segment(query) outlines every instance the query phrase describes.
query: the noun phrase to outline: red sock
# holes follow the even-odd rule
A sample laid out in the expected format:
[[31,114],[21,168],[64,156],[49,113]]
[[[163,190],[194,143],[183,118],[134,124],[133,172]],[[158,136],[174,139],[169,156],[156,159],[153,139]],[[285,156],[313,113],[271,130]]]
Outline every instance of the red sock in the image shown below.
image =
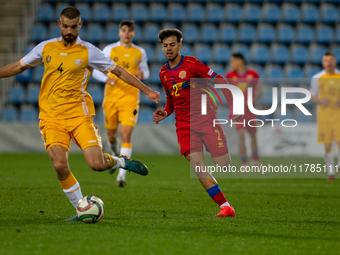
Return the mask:
[[213,197],[212,196],[213,201],[219,205],[220,206],[225,203],[227,202],[227,201],[222,191],[220,191],[220,192]]

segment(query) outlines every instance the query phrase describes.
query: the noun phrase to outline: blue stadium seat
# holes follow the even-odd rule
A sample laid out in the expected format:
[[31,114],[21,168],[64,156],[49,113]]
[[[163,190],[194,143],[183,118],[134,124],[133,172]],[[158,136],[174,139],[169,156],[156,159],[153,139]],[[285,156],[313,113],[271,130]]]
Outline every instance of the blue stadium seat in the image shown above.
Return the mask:
[[328,49],[326,46],[318,45],[311,45],[309,51],[309,61],[314,64],[321,64],[323,55],[325,53],[329,50]]
[[103,41],[104,35],[104,31],[103,26],[102,26],[99,24],[89,24],[87,27],[87,33],[86,40],[90,42],[91,43],[98,43],[102,41]]
[[143,33],[142,37],[144,42],[149,43],[154,43],[158,42],[158,34],[160,30],[160,28],[157,24],[151,23],[146,23],[144,27],[142,34]]
[[334,43],[340,43],[340,25],[339,25],[335,28]]
[[156,48],[155,46],[154,55],[152,61],[158,63],[162,63],[164,65],[167,61],[166,56],[165,58],[164,53],[161,45],[159,44],[157,44]]
[[216,41],[217,35],[217,27],[215,25],[211,24],[203,24],[203,25],[199,34],[201,35],[200,41],[204,43],[212,43]]
[[197,59],[203,63],[208,63],[211,57],[211,47],[209,45],[203,44],[195,44],[195,45],[193,49],[193,54]]
[[269,50],[268,46],[261,44],[254,44],[251,46],[250,57],[250,62],[256,63],[259,64],[264,64],[268,61],[269,57]]
[[141,4],[133,4],[130,11],[130,19],[132,19],[136,21],[137,22],[143,22],[147,20],[148,16],[148,10],[146,6],[147,5]]
[[150,44],[139,44],[140,48],[141,47],[145,50],[148,60],[149,63],[153,58],[154,52],[154,46],[153,46]]
[[186,12],[186,16],[185,21],[190,22],[200,22],[204,19],[204,15],[205,11],[203,6],[199,4],[193,3],[189,3],[191,4],[188,4]]
[[262,9],[262,16],[261,20],[264,22],[272,23],[276,23],[278,22],[280,17],[280,13],[281,11],[279,6],[275,4],[264,4],[263,8]]
[[89,86],[91,87],[87,87],[87,91],[90,95],[92,98],[95,105],[98,105],[102,103],[103,99],[103,91],[102,87],[98,86]]
[[55,22],[57,20],[59,20],[61,12],[63,12],[61,11],[67,7],[69,7],[69,4],[63,3],[58,3],[55,8],[54,15],[53,14]]
[[174,3],[170,3],[172,4],[169,4],[167,14],[167,20],[171,22],[181,22],[184,20],[186,11],[185,12],[185,8],[183,5]]
[[38,104],[39,99],[40,87],[41,86],[29,86],[28,89],[27,95],[26,102],[30,104]]
[[287,84],[295,86],[298,86],[303,84],[303,80],[304,76],[302,68],[300,66],[292,65],[287,65],[285,68],[285,82],[287,82]]
[[31,37],[31,41],[38,42],[36,43],[43,41],[47,39],[47,29],[45,25],[41,24],[37,24],[32,27]]
[[336,23],[338,19],[339,12],[338,8],[334,5],[324,4],[322,4],[321,9],[321,17],[320,21],[324,23]]
[[218,23],[223,19],[223,13],[224,11],[222,6],[218,4],[208,3],[206,7],[205,19],[204,17],[205,22],[209,22]]
[[265,70],[265,76],[266,80],[265,81],[272,85],[280,85],[281,82],[284,75],[283,69],[279,66],[273,65],[266,65]]
[[103,40],[109,43],[112,43],[120,40],[119,33],[119,26],[118,24],[114,24],[110,23],[112,24],[108,24],[105,29],[104,34]]
[[258,27],[257,32],[257,36],[256,34],[257,40],[258,42],[265,43],[270,43],[274,40],[275,34],[275,30],[273,26],[272,25],[264,24],[260,24]]
[[336,45],[335,44],[332,48],[332,52],[334,53],[337,63],[340,63],[340,46]]
[[149,8],[149,21],[156,22],[161,22],[165,20],[166,18],[167,9],[166,9],[165,5],[161,4],[151,4]]
[[265,105],[270,105],[271,107],[273,100],[273,95],[272,88],[270,87],[264,87],[263,90],[262,97],[261,95],[260,102]]
[[242,17],[242,8],[240,5],[236,4],[227,4],[225,8],[224,14],[223,16],[225,17],[224,21],[236,23],[238,23],[241,21]]
[[151,123],[153,122],[152,117],[154,110],[153,108],[145,107],[140,107],[139,113],[138,116],[138,122],[141,123]]
[[212,57],[211,61],[216,63],[220,63],[225,64],[228,62],[229,62],[230,56],[230,49],[227,45],[223,44],[215,44],[213,47],[212,53]]
[[20,104],[24,102],[25,94],[25,88],[22,86],[12,86],[9,91],[8,102],[11,103],[16,104]]
[[141,39],[142,35],[142,27],[140,25],[136,25],[135,28],[135,38],[134,36],[133,42],[134,42],[138,43]]
[[233,54],[234,53],[240,53],[244,55],[246,61],[248,61],[250,53],[250,50],[248,46],[243,44],[234,44],[232,47],[231,53]]
[[305,64],[308,59],[308,53],[309,55],[308,49],[306,46],[300,45],[294,45],[291,47],[290,54],[290,59],[289,57],[290,62],[294,63],[295,64]]
[[222,23],[219,28],[218,32],[218,36],[217,40],[220,42],[225,43],[230,43],[234,42],[235,39],[237,34],[237,31],[235,26],[230,24]]
[[305,65],[304,70],[304,77],[309,78],[307,79],[313,78],[311,77],[322,70],[323,69],[319,66],[313,65]]
[[249,22],[258,23],[261,17],[261,6],[253,4],[247,4],[243,6],[242,20],[245,22]]
[[113,6],[113,8],[111,14],[111,20],[114,22],[121,22],[123,20],[127,20],[129,17],[129,9],[127,5],[118,3],[114,3]]
[[282,22],[291,23],[296,23],[299,19],[300,14],[300,10],[299,7],[293,4],[283,4],[283,5],[281,8],[281,20]]
[[317,22],[319,15],[319,10],[317,6],[310,4],[303,4],[301,8],[301,21],[305,23],[313,23]]
[[280,43],[289,43],[289,44],[294,40],[294,36],[295,32],[294,27],[286,24],[279,24],[277,28],[276,37],[276,41]]
[[74,6],[80,11],[81,15],[81,19],[85,22],[87,22],[91,20],[91,8],[89,4],[85,3],[79,3]]
[[296,32],[296,36],[295,41],[299,43],[310,43],[313,39],[314,35],[314,31],[313,27],[306,25],[299,25]]
[[43,22],[48,22],[53,20],[53,15],[49,15],[53,13],[54,13],[54,7],[52,5],[45,3],[44,3],[39,6],[37,17],[37,20]]
[[256,33],[255,28],[253,25],[247,24],[241,24],[239,29],[238,32],[238,41],[242,43],[250,43],[254,40]]
[[40,84],[42,80],[44,72],[44,65],[38,65],[40,66],[36,66],[33,70],[33,73],[32,82],[37,83],[39,83]]
[[287,47],[283,45],[273,44],[271,47],[270,61],[275,64],[284,64],[287,62],[289,55],[289,51],[288,47]]
[[25,84],[29,83],[32,77],[32,69],[26,69],[25,71],[15,76],[16,82]]
[[161,84],[161,82],[159,77],[159,73],[160,69],[164,66],[160,64],[153,64],[150,69],[150,77],[148,82],[150,82],[152,84]]
[[192,24],[184,24],[182,27],[182,32],[184,36],[183,39],[184,42],[188,43],[192,43],[197,42],[199,33],[198,28],[196,25]]
[[56,38],[60,37],[61,35],[61,31],[59,26],[57,25],[59,24],[54,23],[52,24],[51,24],[48,30],[49,31],[48,36],[49,39]]
[[333,39],[334,32],[332,27],[327,25],[317,25],[316,32],[316,42],[318,43],[322,43],[329,44]]
[[192,47],[188,44],[183,44],[181,50],[180,49],[181,55],[186,56],[193,56],[192,49]]
[[27,106],[23,105],[20,110],[20,116],[19,118],[21,122],[31,122],[38,121],[38,111],[36,107],[32,106]]
[[79,34],[78,35],[82,40],[86,40],[86,25],[83,24],[80,30],[79,29]]
[[111,10],[109,6],[107,4],[99,3],[95,3],[92,8],[93,9],[92,14],[92,20],[95,22],[107,22],[110,18],[110,14]]
[[18,120],[18,111],[16,107],[12,106],[8,106],[3,109],[2,114],[1,120],[4,122],[14,122]]
[[262,78],[264,77],[264,69],[262,65],[257,65],[251,64],[247,66],[252,69],[253,69],[258,72],[258,73],[261,79]]

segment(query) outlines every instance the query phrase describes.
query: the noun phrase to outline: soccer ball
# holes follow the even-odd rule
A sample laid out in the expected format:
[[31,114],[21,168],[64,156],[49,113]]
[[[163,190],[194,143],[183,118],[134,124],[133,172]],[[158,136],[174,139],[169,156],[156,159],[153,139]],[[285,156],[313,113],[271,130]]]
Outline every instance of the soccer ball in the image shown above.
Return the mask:
[[77,209],[77,215],[80,220],[86,223],[95,223],[102,219],[102,218],[104,214],[104,204],[102,200],[96,196],[89,195],[84,197],[78,202]]

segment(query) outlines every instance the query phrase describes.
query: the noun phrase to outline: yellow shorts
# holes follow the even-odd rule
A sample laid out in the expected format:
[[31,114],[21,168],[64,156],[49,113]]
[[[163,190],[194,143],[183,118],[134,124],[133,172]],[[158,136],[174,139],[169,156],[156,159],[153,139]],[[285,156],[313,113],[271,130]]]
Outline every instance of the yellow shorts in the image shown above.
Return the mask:
[[334,141],[340,141],[340,121],[318,121],[318,143],[329,144],[330,144]]
[[42,119],[40,122],[39,127],[46,150],[48,151],[51,146],[56,145],[61,145],[69,150],[70,146],[71,138],[82,150],[88,147],[93,146],[98,146],[102,147],[102,143],[101,138],[96,127],[93,122],[92,117],[88,116],[83,116],[81,117],[77,117],[65,119],[51,119],[46,120]]
[[103,105],[105,124],[106,129],[116,129],[118,128],[118,124],[130,126],[134,127],[137,121],[138,114],[139,108],[138,102],[130,102],[126,103],[118,102],[109,102],[105,101]]

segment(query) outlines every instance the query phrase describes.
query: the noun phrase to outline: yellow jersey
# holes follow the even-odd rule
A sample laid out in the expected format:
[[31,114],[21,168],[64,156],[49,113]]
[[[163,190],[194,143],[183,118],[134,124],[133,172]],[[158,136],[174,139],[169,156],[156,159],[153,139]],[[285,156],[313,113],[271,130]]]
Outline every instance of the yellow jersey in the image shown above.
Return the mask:
[[116,64],[101,51],[90,43],[83,41],[78,37],[76,43],[69,47],[64,46],[61,41],[61,37],[49,40],[43,41],[34,48],[24,57],[19,62],[24,66],[28,65],[33,67],[43,63],[45,68],[41,84],[41,88],[39,96],[39,106],[40,110],[39,119],[50,119],[54,118],[61,119],[69,118],[87,115],[95,115],[94,105],[91,96],[87,93],[86,88],[89,75],[94,68],[102,72],[109,72],[115,68]]
[[[102,51],[113,60],[117,64],[125,69],[133,75],[136,76],[138,68],[143,72],[143,79],[148,79],[149,75],[149,71],[147,63],[147,56],[145,50],[137,45],[133,44],[127,49],[121,46],[120,40],[118,42],[107,45]],[[136,88],[126,83],[114,75],[115,74],[110,73],[109,76],[111,78],[116,78],[117,80],[114,85],[106,84],[105,89],[104,102],[119,102],[123,103],[130,102],[134,102],[138,101],[139,97],[139,90]],[[105,82],[108,77],[102,73],[95,71],[93,73],[93,77],[100,81]]]

